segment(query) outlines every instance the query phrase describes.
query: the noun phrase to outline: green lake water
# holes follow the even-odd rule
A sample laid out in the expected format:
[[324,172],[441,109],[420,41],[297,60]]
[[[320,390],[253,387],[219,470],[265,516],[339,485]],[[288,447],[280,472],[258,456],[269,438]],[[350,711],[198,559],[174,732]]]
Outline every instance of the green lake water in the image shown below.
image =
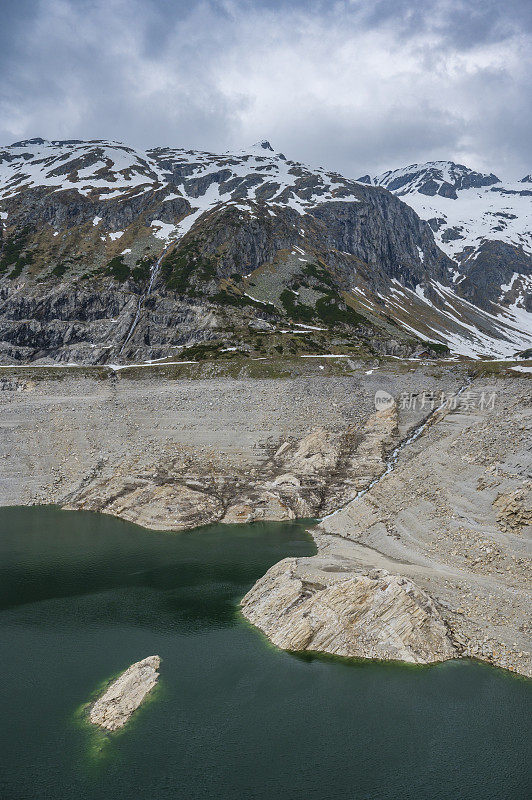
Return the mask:
[[[46,508],[0,508],[0,800],[191,800],[213,798],[224,800],[488,800],[524,800],[531,797],[530,761],[532,682],[474,662],[454,662],[423,668],[287,654],[276,649],[238,615],[238,600],[267,568],[286,555],[310,555],[315,549],[301,523],[212,526],[183,534],[153,533],[111,517]],[[152,653],[162,656],[161,681],[148,701],[119,734],[101,734],[86,723],[81,708],[107,679]]]

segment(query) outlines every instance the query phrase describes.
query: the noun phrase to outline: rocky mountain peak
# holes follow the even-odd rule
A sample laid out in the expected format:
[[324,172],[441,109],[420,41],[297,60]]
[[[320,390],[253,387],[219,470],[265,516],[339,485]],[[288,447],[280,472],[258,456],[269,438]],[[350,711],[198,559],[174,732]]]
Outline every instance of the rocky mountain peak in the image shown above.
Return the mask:
[[399,170],[389,171],[373,179],[373,183],[384,186],[398,196],[428,222],[441,249],[461,267],[452,271],[452,282],[464,297],[487,309],[503,300],[521,311],[530,307],[530,275],[532,271],[532,220],[530,199],[532,191],[525,185],[532,181],[530,174],[518,181],[501,181],[494,173],[484,174],[452,161],[411,165]]
[[384,186],[398,195],[416,192],[432,197],[436,195],[457,199],[457,192],[461,190],[493,185],[501,181],[494,173],[484,174],[471,169],[461,164],[457,164],[451,161],[436,161],[423,164],[413,164],[401,169],[390,170],[374,178],[373,183]]
[[260,149],[267,150],[273,152],[274,152],[274,150],[272,146],[268,140],[264,139],[257,142],[252,145],[252,149]]
[[18,141],[11,144],[10,147],[24,147],[34,145],[42,145],[49,144],[48,140],[39,137],[35,137],[35,138]]

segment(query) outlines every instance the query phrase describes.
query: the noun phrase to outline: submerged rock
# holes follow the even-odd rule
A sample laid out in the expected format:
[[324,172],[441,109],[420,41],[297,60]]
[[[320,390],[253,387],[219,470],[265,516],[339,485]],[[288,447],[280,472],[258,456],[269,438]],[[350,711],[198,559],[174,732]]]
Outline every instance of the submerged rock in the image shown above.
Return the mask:
[[112,731],[123,727],[157,682],[159,675],[160,657],[156,654],[133,664],[126,670],[108,687],[104,693],[92,706],[89,713],[89,721],[94,724]]

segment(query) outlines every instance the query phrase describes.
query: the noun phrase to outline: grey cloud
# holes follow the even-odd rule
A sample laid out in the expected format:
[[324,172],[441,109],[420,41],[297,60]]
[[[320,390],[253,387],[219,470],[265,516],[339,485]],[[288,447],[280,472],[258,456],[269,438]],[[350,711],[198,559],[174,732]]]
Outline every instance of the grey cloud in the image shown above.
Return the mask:
[[365,8],[365,20],[367,25],[378,25],[390,21],[403,36],[417,36],[421,33],[434,32],[442,36],[448,45],[452,45],[460,49],[468,49],[482,43],[504,40],[512,33],[532,30],[532,5],[526,0],[480,0],[424,0],[420,3],[413,0],[376,0],[370,4],[357,0],[352,4],[359,8]]
[[161,0],[4,0],[0,44],[0,143],[26,137],[119,139],[141,147],[165,144],[215,150],[243,147],[261,137],[270,138],[275,147],[291,156],[339,170],[352,176],[434,158],[454,158],[479,168],[519,175],[530,171],[529,134],[531,120],[530,57],[531,5],[526,0],[497,3],[492,0],[389,0],[332,2],[288,0],[225,0],[194,2]]

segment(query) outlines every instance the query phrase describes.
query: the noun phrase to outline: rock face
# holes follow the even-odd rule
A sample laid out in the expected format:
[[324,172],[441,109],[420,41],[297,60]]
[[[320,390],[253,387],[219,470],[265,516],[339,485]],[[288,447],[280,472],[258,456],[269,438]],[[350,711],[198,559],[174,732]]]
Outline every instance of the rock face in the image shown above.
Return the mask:
[[263,631],[277,647],[294,651],[321,651],[341,656],[401,661],[422,664],[455,658],[459,654],[449,637],[447,628],[433,600],[410,580],[383,570],[373,570],[366,574],[335,575],[331,573],[324,579],[324,572],[317,578],[308,559],[284,559],[270,569],[241,601],[243,615]]
[[526,480],[522,487],[507,494],[500,494],[493,503],[493,506],[498,509],[497,520],[502,530],[508,532],[521,533],[522,529],[528,526],[532,525],[532,480]]
[[[523,382],[513,395],[500,394],[497,410],[468,407],[467,392],[462,407],[439,411],[418,439],[407,440],[392,470],[386,472],[368,491],[310,529],[319,552],[313,558],[288,559],[272,567],[242,600],[242,613],[282,649],[311,650],[341,655],[424,663],[471,656],[526,676],[532,676],[532,659],[529,622],[531,604],[529,558],[532,514],[530,490],[529,389]],[[497,383],[473,383],[487,395],[497,390]]]
[[159,675],[160,657],[156,654],[133,664],[115,680],[92,706],[89,713],[89,722],[111,731],[117,730],[125,725],[133,713],[141,704],[157,682]]
[[[174,357],[182,347],[218,338],[227,349],[260,345],[249,326],[258,315],[264,338],[294,322],[327,332],[325,348],[311,344],[307,352],[325,352],[340,331],[371,351],[410,356],[419,343],[411,335],[469,354],[467,342],[474,340],[475,351],[500,355],[502,344],[506,355],[525,349],[523,308],[530,310],[530,257],[524,245],[529,227],[525,215],[530,192],[522,182],[508,194],[493,193],[495,176],[479,176],[453,164],[451,187],[440,167],[421,183],[423,207],[412,206],[415,194],[399,192],[405,203],[381,186],[367,185],[321,169],[311,169],[259,145],[246,152],[222,155],[165,148],[142,153],[114,142],[49,142],[33,139],[0,150],[0,363],[48,360],[89,365]],[[482,220],[493,246],[492,226],[500,246],[470,253],[477,236],[465,238],[458,220],[446,218],[444,233],[438,234],[443,211],[426,216],[424,206],[429,199],[460,204],[453,194],[482,190],[489,208]],[[443,253],[450,237],[460,242],[462,274],[458,281],[457,264]],[[491,211],[494,200],[507,205],[509,196],[520,203],[513,213]],[[494,321],[492,315],[514,308],[513,312]],[[397,180],[385,184],[395,192]],[[448,187],[435,194],[433,186]]]
[[111,479],[98,482],[80,495],[75,502],[68,502],[63,507],[67,510],[79,510],[96,511],[114,515],[154,530],[183,530],[216,521],[223,515],[223,506],[216,497],[176,483],[158,484],[152,480],[129,478],[114,475]]
[[532,271],[532,257],[529,251],[512,243],[497,241],[484,241],[462,267],[464,276],[460,281],[459,286],[461,295],[476,305],[489,310],[493,308],[492,304],[502,300],[504,305],[508,306],[515,303],[522,309],[530,313],[532,309],[532,294],[530,290]]
[[432,226],[438,246],[459,265],[461,275],[456,272],[453,278],[457,293],[476,305],[493,312],[497,303],[507,307],[517,302],[518,309],[531,311],[530,277],[532,272],[530,213],[532,193],[527,185],[527,176],[520,181],[503,182],[493,174],[481,174],[456,163],[440,161],[413,165],[379,175],[367,182],[384,186],[398,196]]

